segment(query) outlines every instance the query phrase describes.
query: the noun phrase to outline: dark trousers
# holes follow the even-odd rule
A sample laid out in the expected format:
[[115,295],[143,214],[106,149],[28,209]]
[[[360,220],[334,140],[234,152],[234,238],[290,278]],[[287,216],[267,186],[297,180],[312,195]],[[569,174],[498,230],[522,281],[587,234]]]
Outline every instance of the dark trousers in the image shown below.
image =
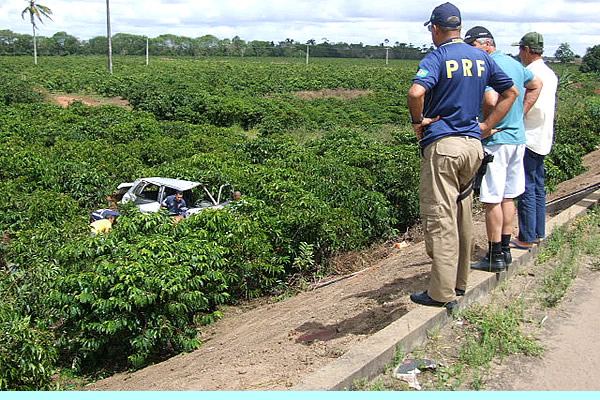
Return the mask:
[[545,238],[546,203],[545,182],[544,156],[536,153],[527,148],[523,160],[525,172],[525,192],[518,199],[519,240],[525,242],[534,242],[539,238]]

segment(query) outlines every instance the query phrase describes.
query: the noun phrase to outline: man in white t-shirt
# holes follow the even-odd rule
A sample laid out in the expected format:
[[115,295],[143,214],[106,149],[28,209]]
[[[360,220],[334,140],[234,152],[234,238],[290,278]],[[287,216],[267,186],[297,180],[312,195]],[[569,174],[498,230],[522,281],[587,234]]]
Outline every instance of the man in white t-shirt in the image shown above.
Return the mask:
[[518,239],[511,243],[513,247],[520,248],[531,248],[545,236],[546,201],[544,185],[545,179],[544,158],[551,150],[553,141],[556,95],[558,80],[554,71],[547,66],[542,58],[544,41],[542,35],[536,32],[529,32],[523,36],[519,42],[512,45],[519,46],[519,55],[523,64],[543,81],[543,86],[540,94],[534,105],[525,116],[524,120],[526,136],[526,149],[523,161],[525,172],[525,191],[518,199],[518,210],[519,232]]

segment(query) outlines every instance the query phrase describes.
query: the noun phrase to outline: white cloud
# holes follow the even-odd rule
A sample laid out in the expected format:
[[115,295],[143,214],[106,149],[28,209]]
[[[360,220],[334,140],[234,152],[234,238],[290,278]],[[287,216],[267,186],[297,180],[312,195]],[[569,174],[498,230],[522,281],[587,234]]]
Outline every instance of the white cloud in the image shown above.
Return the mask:
[[[431,44],[431,39],[423,24],[435,6],[445,1],[379,0],[202,0],[111,0],[112,34],[121,32],[155,37],[166,33],[194,37],[210,34],[223,38],[237,35],[246,40],[265,40],[278,42],[289,37],[302,43],[314,38],[319,43],[323,37],[335,42],[378,44],[387,38],[392,42],[412,43],[418,46]],[[588,47],[600,44],[600,0],[567,1],[563,0],[513,0],[495,1],[457,0],[452,2],[461,9],[464,29],[483,24],[493,33],[501,50],[511,52],[510,44],[527,32],[534,30],[543,34],[546,42],[546,54],[552,55],[560,43],[568,42],[576,53],[583,55]],[[82,39],[106,35],[106,0],[40,0],[40,3],[53,9],[53,20],[40,25],[40,35],[50,36],[61,30]],[[21,12],[28,4],[22,0],[0,0],[0,29],[8,29],[20,33],[30,33],[31,27],[28,20],[21,20]]]

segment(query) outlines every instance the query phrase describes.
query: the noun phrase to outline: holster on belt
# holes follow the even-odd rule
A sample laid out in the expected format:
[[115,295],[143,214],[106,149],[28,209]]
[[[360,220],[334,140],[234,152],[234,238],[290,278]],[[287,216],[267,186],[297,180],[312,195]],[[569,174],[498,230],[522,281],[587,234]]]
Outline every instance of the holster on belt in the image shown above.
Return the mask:
[[494,155],[486,152],[484,152],[484,157],[480,166],[474,177],[463,187],[462,187],[459,195],[457,199],[457,203],[461,201],[468,196],[473,192],[477,195],[479,195],[482,182],[484,176],[487,170],[487,165],[494,160]]

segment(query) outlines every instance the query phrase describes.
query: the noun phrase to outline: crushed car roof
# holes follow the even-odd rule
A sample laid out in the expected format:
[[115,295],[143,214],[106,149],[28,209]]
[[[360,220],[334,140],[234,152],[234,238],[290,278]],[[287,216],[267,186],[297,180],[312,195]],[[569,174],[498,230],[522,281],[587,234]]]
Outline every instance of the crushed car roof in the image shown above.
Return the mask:
[[[189,190],[202,184],[198,182],[196,182],[178,179],[158,177],[150,177],[148,178],[140,178],[135,181],[143,181],[160,186],[165,186],[177,190],[184,191]],[[127,183],[119,185],[119,187],[128,185],[130,186],[134,184]]]

